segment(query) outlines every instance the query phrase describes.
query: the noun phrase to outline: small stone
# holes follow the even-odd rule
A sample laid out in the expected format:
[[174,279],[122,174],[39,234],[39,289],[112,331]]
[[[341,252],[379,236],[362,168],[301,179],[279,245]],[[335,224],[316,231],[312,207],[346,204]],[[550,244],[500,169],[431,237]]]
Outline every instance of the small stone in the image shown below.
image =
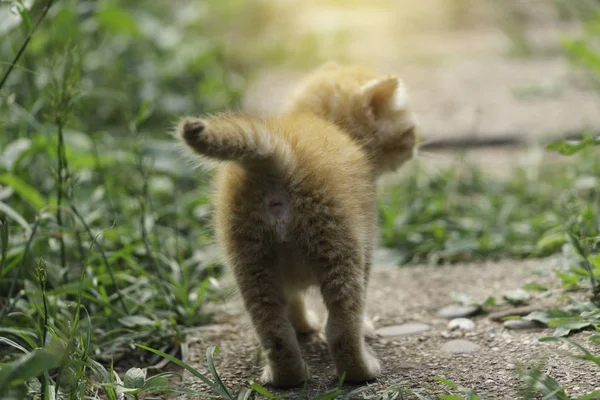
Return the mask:
[[442,308],[438,311],[438,315],[444,318],[449,320],[457,318],[463,318],[475,315],[480,311],[480,307],[476,305],[462,305],[452,304]]
[[457,340],[452,340],[445,343],[441,348],[441,350],[449,353],[458,354],[468,354],[476,352],[480,346],[470,341],[461,339],[455,339]]
[[513,305],[520,305],[525,303],[529,300],[531,296],[528,292],[523,289],[515,289],[517,290],[513,290],[506,292],[503,296],[503,298]]
[[421,323],[405,323],[405,324],[390,326],[377,329],[376,333],[381,336],[388,337],[408,335],[425,332],[431,329],[429,325]]
[[523,330],[540,329],[545,327],[545,324],[538,321],[532,321],[520,319],[521,320],[507,320],[503,322],[503,327],[507,329],[514,330]]
[[475,325],[475,324],[471,319],[465,318],[456,318],[451,320],[448,324],[448,329],[453,330],[470,330],[474,329]]

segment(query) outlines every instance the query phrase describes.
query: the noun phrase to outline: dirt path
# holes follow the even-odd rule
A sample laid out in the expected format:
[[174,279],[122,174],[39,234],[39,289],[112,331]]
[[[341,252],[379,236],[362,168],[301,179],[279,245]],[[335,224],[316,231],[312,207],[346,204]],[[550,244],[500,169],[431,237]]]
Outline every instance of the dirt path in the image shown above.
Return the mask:
[[[432,378],[440,375],[460,385],[474,389],[486,399],[518,399],[521,387],[517,376],[519,368],[534,366],[545,360],[543,371],[550,373],[566,387],[570,396],[580,395],[600,386],[600,371],[565,355],[566,347],[551,343],[541,343],[536,340],[553,332],[549,329],[526,331],[516,331],[505,329],[502,324],[491,320],[485,315],[472,317],[475,327],[471,330],[448,330],[448,320],[438,316],[438,310],[453,302],[453,296],[465,295],[478,300],[491,295],[500,300],[506,291],[516,289],[529,282],[548,284],[555,283],[549,261],[491,263],[482,265],[471,264],[434,268],[421,266],[402,268],[378,268],[374,272],[369,294],[368,309],[377,329],[415,322],[428,325],[430,330],[399,336],[380,336],[368,341],[383,364],[383,374],[372,387],[383,388],[392,385],[410,389],[432,387],[432,393],[443,393],[441,385]],[[219,345],[222,353],[217,356],[216,364],[226,385],[236,388],[260,377],[260,366],[251,329],[237,299],[233,299],[218,310],[217,324],[200,329],[190,337],[190,363],[202,371],[206,371],[205,350],[210,345]],[[304,355],[308,363],[311,376],[308,385],[310,395],[336,387],[336,381],[325,343],[318,335],[300,339]],[[455,339],[464,339],[477,348],[470,354],[453,354],[442,348]],[[556,297],[541,297],[531,301],[531,305],[543,307],[556,304]],[[291,398],[299,398],[300,390],[276,391],[272,392]],[[203,385],[188,375],[186,381],[189,386],[198,389]],[[577,341],[587,344],[588,331],[574,336]],[[492,311],[508,308],[494,307]],[[316,301],[317,309],[323,310]]]

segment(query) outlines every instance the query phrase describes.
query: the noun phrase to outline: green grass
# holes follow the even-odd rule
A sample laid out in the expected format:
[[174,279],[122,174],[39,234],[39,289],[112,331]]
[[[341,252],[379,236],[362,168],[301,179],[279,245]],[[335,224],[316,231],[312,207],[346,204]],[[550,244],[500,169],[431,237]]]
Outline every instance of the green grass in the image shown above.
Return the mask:
[[419,169],[403,178],[400,183],[385,192],[380,201],[382,244],[397,251],[399,264],[410,263],[428,263],[432,264],[474,261],[478,260],[521,259],[542,257],[557,253],[566,242],[565,223],[575,215],[582,217],[582,229],[589,230],[597,229],[598,223],[600,160],[596,151],[589,149],[574,163],[562,163],[545,165],[519,170],[509,179],[494,179],[475,166],[471,166],[434,173]]

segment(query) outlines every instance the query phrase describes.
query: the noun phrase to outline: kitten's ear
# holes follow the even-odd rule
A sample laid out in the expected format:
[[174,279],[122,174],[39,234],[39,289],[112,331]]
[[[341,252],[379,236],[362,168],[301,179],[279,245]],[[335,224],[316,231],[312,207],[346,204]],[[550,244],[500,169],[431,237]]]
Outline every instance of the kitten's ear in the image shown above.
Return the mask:
[[385,78],[373,80],[363,85],[361,89],[361,92],[366,104],[373,112],[376,116],[381,114],[387,110],[399,111],[405,108],[406,104],[406,92],[403,84],[398,78],[393,76]]

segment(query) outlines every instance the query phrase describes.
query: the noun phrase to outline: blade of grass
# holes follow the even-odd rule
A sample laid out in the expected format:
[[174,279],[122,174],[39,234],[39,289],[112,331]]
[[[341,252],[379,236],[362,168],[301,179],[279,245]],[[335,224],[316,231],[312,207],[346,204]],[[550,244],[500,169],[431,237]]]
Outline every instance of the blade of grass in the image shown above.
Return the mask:
[[0,90],[2,89],[14,67],[17,63],[27,47],[33,35],[37,30],[39,26],[46,16],[55,1],[56,0],[49,0],[43,10],[40,16],[31,30],[7,69],[3,75],[0,81]]
[[220,350],[217,346],[212,346],[207,349],[206,355],[209,369],[216,383],[220,386],[224,393],[226,393],[228,397],[232,397],[225,385],[223,383],[219,375],[216,370],[214,363],[214,355],[219,354]]
[[222,390],[220,386],[192,367],[186,363],[170,355],[163,352],[138,343],[133,344],[139,348],[149,351],[162,357],[167,359],[177,365],[185,369],[193,375],[201,380],[206,384],[214,391],[225,399],[230,400],[234,400],[228,392]]

